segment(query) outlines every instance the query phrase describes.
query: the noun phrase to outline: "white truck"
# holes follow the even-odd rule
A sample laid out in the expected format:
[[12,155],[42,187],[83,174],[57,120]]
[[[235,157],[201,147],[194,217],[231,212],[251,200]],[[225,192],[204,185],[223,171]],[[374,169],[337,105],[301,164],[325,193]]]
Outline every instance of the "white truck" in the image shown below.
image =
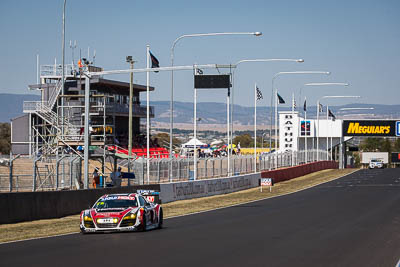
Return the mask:
[[378,168],[383,168],[384,166],[384,164],[388,164],[389,160],[388,162],[389,153],[387,152],[362,152],[361,155],[361,163],[369,166],[367,167],[371,169]]

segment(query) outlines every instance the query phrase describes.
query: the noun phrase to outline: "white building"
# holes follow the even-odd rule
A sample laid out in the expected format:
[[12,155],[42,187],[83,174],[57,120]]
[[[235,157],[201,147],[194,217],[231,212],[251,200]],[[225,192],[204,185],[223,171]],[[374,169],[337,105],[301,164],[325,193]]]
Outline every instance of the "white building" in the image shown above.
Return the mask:
[[[307,119],[305,122],[304,118],[299,116],[299,112],[281,111],[279,114],[279,152],[290,151],[299,151],[306,150],[307,145],[307,150],[316,149],[317,147],[317,138],[319,138],[318,142],[318,146],[320,150],[330,149],[340,144],[342,136],[342,120],[337,119],[332,121],[332,118],[326,119],[326,113],[320,113],[319,120],[313,119]],[[306,124],[307,122],[307,137],[305,134]],[[351,137],[346,137],[343,141],[347,141]]]

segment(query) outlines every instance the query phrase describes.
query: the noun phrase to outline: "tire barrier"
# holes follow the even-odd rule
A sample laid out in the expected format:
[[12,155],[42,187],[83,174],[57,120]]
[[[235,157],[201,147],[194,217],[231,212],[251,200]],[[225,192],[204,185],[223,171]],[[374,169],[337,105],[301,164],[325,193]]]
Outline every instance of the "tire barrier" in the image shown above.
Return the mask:
[[273,178],[274,183],[285,181],[298,177],[306,175],[310,173],[315,172],[326,169],[338,169],[338,162],[332,161],[320,161],[318,162],[309,163],[292,167],[285,168],[274,170],[261,172],[261,178]]
[[160,191],[160,185],[144,185],[140,186],[120,187],[82,190],[60,191],[26,192],[8,193],[0,193],[0,212],[3,216],[0,216],[0,224],[14,223],[18,222],[45,219],[58,218],[66,216],[79,214],[83,210],[92,206],[99,197],[106,194],[135,192],[140,189]]

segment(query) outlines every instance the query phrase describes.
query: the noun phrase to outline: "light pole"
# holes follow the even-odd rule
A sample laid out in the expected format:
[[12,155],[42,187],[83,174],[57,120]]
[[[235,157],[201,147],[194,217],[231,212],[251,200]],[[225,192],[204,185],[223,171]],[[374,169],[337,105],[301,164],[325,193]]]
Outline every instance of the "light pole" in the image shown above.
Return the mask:
[[[178,41],[184,38],[191,37],[198,37],[215,36],[236,35],[249,35],[260,36],[263,34],[260,32],[223,32],[219,33],[210,33],[190,34],[186,34],[179,37],[175,39],[171,48],[171,67],[175,66],[174,65],[174,50],[176,45]],[[170,110],[170,156],[169,154],[170,159],[172,159],[172,155],[173,145],[172,141],[173,139],[173,118],[174,86],[174,78],[173,74],[174,72],[175,71],[171,70],[171,89]],[[172,176],[172,166],[170,166],[169,178],[171,182]],[[172,165],[172,161],[170,161],[171,163]]]
[[[365,108],[359,107],[355,107],[351,108],[351,107],[349,108],[340,108],[339,111],[345,111],[362,110],[373,110],[376,108],[372,107],[363,107]],[[358,116],[365,115],[374,116],[374,114],[370,113],[359,113],[355,114],[345,114],[342,116]],[[331,137],[331,147],[332,145],[332,135]],[[332,148],[331,150],[331,155],[332,153]]]
[[[274,75],[272,79],[271,99],[270,110],[270,133],[272,133],[272,113],[273,99],[275,99],[275,121],[274,119],[275,127],[274,131],[275,139],[275,151],[277,151],[277,102],[277,97],[278,91],[276,88],[274,93],[274,85],[275,79],[279,76],[283,75],[300,74],[321,74],[330,75],[330,72],[324,71],[291,71],[289,72],[279,72]],[[272,138],[270,138],[270,143],[269,148],[271,152],[272,146]],[[304,60],[302,61],[298,61],[300,62],[304,62]]]
[[[293,62],[302,63],[305,61],[302,59],[285,59],[280,58],[276,59],[247,59],[241,60],[232,65],[233,69],[232,78],[232,92],[231,113],[231,124],[230,135],[228,132],[228,144],[231,144],[231,148],[228,147],[228,175],[229,177],[230,169],[230,158],[232,146],[233,124],[233,106],[234,94],[234,82],[235,70],[239,64],[247,62]],[[270,133],[270,139],[271,137],[271,131]]]
[[[329,98],[360,98],[360,96],[324,96],[319,99],[318,98],[317,105],[317,161],[319,161],[319,139],[320,135],[319,128],[319,118],[320,102],[322,99]],[[345,85],[348,86],[348,84]]]
[[[129,140],[128,141],[128,172],[130,172],[130,167],[132,152],[132,112],[133,92],[133,72],[131,72],[130,75],[130,82],[129,101],[129,121],[128,126],[129,124],[128,136]],[[134,62],[135,62],[132,58],[132,56],[127,56],[126,58],[126,62],[130,64],[130,69],[133,69],[134,67]],[[128,185],[130,185],[130,179],[128,179]]]

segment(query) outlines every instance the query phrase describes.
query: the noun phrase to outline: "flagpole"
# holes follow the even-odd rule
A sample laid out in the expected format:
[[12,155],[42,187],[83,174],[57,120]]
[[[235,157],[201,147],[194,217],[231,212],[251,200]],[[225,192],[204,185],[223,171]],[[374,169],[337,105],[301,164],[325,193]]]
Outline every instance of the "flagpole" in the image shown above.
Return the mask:
[[[292,92],[292,93],[292,117],[294,117],[295,99],[294,94],[294,92]],[[292,156],[291,161],[291,166],[294,166],[293,161],[293,154],[294,156],[293,150],[293,146],[292,148],[292,154],[291,152]]]
[[330,124],[330,134],[331,132],[330,140],[331,154],[330,152],[331,156],[331,162],[333,159],[333,145],[332,141],[333,135],[332,131],[333,117],[332,120]]
[[257,146],[256,141],[256,127],[257,123],[256,121],[257,117],[256,116],[257,98],[257,86],[255,82],[254,93],[254,127],[254,173],[258,172],[257,171],[256,169],[257,163],[257,155],[256,150]]
[[320,104],[320,100],[318,100],[317,103],[317,133],[316,137],[317,145],[316,143],[317,149],[317,161],[319,161],[319,116]]
[[326,124],[327,122],[326,130],[327,128],[326,141],[326,159],[329,160],[328,155],[328,141],[329,143],[328,134],[328,128],[329,112],[329,107],[327,104],[327,114],[326,118],[327,118]]
[[[150,154],[149,150],[150,146],[149,147],[150,139],[150,133],[149,135],[150,129],[149,104],[149,97],[150,97],[149,93],[150,73],[148,70],[146,73],[146,92],[147,100],[146,104],[147,112],[146,110],[147,116],[147,124],[146,122],[147,130],[147,177],[148,185],[150,182]],[[146,49],[147,65],[147,69],[151,68],[150,67],[150,49],[149,45],[146,45]]]
[[[232,145],[230,143],[230,125],[229,120],[230,120],[229,116],[230,110],[230,87],[228,87],[227,92],[227,150],[228,154],[227,171],[227,177],[231,176],[230,175],[230,152],[232,148]],[[230,145],[231,147],[229,147]]]
[[275,168],[277,168],[277,138],[278,140],[277,131],[277,117],[278,111],[277,113],[278,107],[278,92],[276,88],[275,93],[275,126],[274,124],[275,128],[274,130],[275,134],[275,153],[276,157],[275,162]]
[[[193,180],[196,180],[197,178],[197,91],[195,86],[194,91],[194,175]],[[195,76],[197,72],[197,66],[195,69]]]
[[[307,109],[305,109],[305,125],[304,123],[305,127],[305,132],[304,130],[305,136],[305,161],[307,164],[308,160],[308,153],[307,138],[307,127],[308,129],[307,120]],[[306,102],[306,96],[305,98],[305,104]]]

